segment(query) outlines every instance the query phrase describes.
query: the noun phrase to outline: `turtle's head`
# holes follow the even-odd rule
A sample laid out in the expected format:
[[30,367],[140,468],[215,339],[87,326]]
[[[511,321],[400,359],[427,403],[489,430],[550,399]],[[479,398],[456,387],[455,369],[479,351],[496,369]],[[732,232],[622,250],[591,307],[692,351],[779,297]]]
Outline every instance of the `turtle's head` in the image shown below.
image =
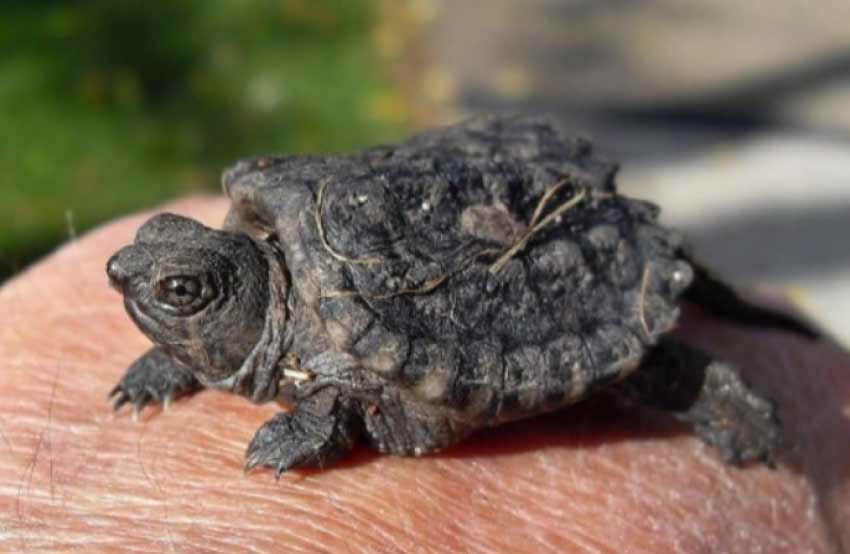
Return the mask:
[[[176,360],[191,368],[199,380],[206,385],[230,390],[262,400],[274,391],[257,391],[252,371],[240,370],[263,337],[270,301],[269,265],[279,260],[270,260],[264,248],[244,234],[211,229],[191,219],[171,214],[161,214],[150,219],[139,229],[134,243],[119,250],[106,264],[111,285],[123,294],[126,309],[138,326],[149,338],[162,347]],[[286,283],[272,283],[283,298],[286,294]],[[283,325],[286,317],[281,317],[274,325]]]

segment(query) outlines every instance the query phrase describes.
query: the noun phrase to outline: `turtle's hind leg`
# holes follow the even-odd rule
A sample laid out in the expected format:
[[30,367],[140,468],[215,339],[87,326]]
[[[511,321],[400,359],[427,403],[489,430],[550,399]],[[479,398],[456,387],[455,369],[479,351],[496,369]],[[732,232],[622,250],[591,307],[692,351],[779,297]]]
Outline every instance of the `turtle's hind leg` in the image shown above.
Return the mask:
[[750,390],[732,365],[714,359],[706,353],[670,338],[664,338],[650,353],[637,371],[615,387],[616,391],[635,403],[671,412],[677,419],[692,425],[695,433],[703,441],[717,448],[725,461],[734,465],[758,460],[772,467],[781,441],[781,430],[773,403]]

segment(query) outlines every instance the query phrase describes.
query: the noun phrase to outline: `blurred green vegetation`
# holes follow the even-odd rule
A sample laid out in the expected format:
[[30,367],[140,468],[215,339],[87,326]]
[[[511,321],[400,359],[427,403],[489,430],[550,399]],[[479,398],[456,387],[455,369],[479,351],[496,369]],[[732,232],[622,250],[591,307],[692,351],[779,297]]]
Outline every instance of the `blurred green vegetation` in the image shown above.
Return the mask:
[[405,124],[402,104],[374,39],[380,13],[376,0],[167,0],[140,2],[128,0],[6,0],[0,10],[0,164],[4,168],[0,191],[0,278],[7,276],[69,236],[115,214],[153,205],[165,198],[198,189],[217,190],[221,168],[241,156],[260,153],[346,150],[399,137]]

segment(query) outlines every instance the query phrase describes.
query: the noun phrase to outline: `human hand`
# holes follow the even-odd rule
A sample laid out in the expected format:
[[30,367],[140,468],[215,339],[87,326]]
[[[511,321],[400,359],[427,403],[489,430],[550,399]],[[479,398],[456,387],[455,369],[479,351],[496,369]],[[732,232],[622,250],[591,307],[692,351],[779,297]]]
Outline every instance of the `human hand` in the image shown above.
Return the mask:
[[[688,312],[680,332],[691,342],[738,365],[755,388],[777,401],[789,446],[776,471],[757,465],[741,468],[724,465],[713,451],[670,422],[647,413],[627,413],[598,399],[565,411],[485,431],[439,455],[415,459],[378,456],[364,447],[327,470],[286,473],[278,483],[266,470],[243,475],[244,450],[257,428],[279,410],[276,406],[255,406],[238,397],[207,391],[176,402],[168,412],[147,409],[138,425],[124,411],[114,416],[105,398],[127,366],[150,345],[125,314],[119,296],[108,288],[103,264],[116,249],[130,241],[147,214],[123,219],[87,234],[0,288],[0,397],[5,400],[0,407],[0,550],[19,552],[289,552],[738,552],[836,552],[850,543],[850,355],[827,341],[814,342],[773,331],[745,329]],[[227,206],[222,199],[193,198],[165,207],[217,227]]]

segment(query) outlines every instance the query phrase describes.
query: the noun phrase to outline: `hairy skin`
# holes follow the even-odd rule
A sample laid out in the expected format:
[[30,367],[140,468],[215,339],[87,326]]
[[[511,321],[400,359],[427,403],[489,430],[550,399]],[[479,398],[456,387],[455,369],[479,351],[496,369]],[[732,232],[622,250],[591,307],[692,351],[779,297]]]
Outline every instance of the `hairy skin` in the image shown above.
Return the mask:
[[[149,214],[124,219],[85,236],[0,288],[0,357],[4,362],[0,384],[0,551],[31,552],[305,552],[740,552],[837,553],[850,544],[850,356],[828,341],[812,342],[782,332],[746,329],[688,312],[680,332],[692,343],[738,365],[757,389],[776,400],[792,450],[779,458],[775,472],[759,465],[742,469],[726,466],[712,450],[663,417],[616,409],[604,398],[571,410],[482,432],[444,454],[417,459],[378,456],[361,446],[350,458],[328,470],[299,472],[274,481],[263,474],[242,476],[244,447],[258,426],[280,410],[276,405],[255,406],[233,395],[207,391],[178,401],[181,409],[161,414],[148,410],[138,425],[124,412],[114,417],[104,399],[119,373],[149,347],[104,283],[103,262],[116,248],[126,243]],[[225,200],[193,199],[165,208],[215,225],[226,212]]]

